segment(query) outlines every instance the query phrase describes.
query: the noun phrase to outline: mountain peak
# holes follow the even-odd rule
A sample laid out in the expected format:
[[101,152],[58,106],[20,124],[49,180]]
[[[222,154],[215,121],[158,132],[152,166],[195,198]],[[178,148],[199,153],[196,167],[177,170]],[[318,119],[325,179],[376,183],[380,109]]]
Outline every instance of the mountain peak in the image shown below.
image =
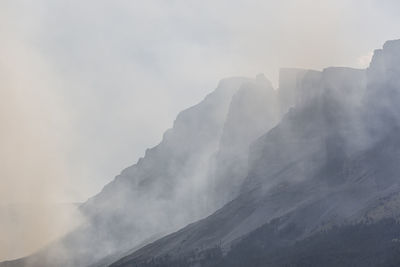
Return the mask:
[[400,50],[400,39],[396,39],[394,40],[389,40],[384,43],[383,48],[385,50]]

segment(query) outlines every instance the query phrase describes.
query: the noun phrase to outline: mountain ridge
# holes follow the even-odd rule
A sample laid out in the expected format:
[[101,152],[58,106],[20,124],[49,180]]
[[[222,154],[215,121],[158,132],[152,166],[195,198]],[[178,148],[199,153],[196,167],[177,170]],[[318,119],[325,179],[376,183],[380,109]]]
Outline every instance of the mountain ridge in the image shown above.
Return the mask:
[[[333,229],[337,226],[370,222],[379,224],[381,220],[396,218],[400,214],[398,173],[400,169],[397,163],[400,158],[400,139],[396,134],[400,129],[400,64],[400,40],[387,41],[381,49],[376,50],[367,70],[342,67],[328,67],[322,71],[282,68],[278,91],[274,90],[266,78],[258,74],[257,79],[235,78],[221,81],[217,89],[198,104],[179,113],[172,129],[166,131],[160,144],[146,151],[145,156],[134,165],[125,169],[97,195],[82,205],[81,209],[87,218],[87,224],[46,249],[32,256],[12,262],[0,263],[0,266],[124,266],[175,266],[178,261],[184,266],[216,266],[214,260],[228,261],[235,258],[229,251],[241,252],[238,247],[244,250],[258,240],[250,238],[260,229],[270,229],[265,233],[275,239],[279,248],[288,249],[296,242],[305,242],[322,231]],[[271,242],[260,245],[275,247]],[[281,259],[277,259],[276,266],[281,266]]]
[[[161,239],[116,262],[112,266],[126,266],[130,264],[146,266],[147,262],[167,257],[171,260],[190,255],[199,248],[204,251],[218,247],[225,251],[251,232],[272,221],[277,221],[280,229],[296,226],[297,230],[291,241],[301,240],[317,232],[337,225],[374,219],[378,221],[386,216],[372,218],[368,217],[381,200],[399,192],[397,159],[400,159],[400,140],[395,133],[399,131],[386,132],[386,127],[396,130],[390,122],[378,135],[369,131],[370,124],[380,118],[367,116],[371,113],[380,115],[380,105],[374,110],[364,104],[378,100],[371,97],[368,91],[386,89],[386,87],[376,87],[376,78],[380,84],[394,84],[388,76],[374,75],[375,61],[373,60],[370,67],[366,70],[346,68],[328,68],[319,73],[311,72],[312,80],[302,80],[303,85],[318,85],[319,90],[314,91],[287,113],[278,125],[252,144],[252,164],[241,195],[210,216],[175,233]],[[400,41],[392,41],[390,46],[384,44],[383,53],[397,53],[393,57],[400,55]],[[389,60],[380,62],[381,68],[394,70],[391,66],[394,62]],[[389,115],[396,116],[396,108],[384,106],[383,113],[390,111]],[[399,91],[400,83],[395,83],[391,89]],[[221,233],[219,228],[214,229],[215,225],[221,225],[226,233]],[[398,205],[393,201],[394,211]],[[381,141],[370,142],[376,138]],[[387,47],[393,50],[387,52]]]

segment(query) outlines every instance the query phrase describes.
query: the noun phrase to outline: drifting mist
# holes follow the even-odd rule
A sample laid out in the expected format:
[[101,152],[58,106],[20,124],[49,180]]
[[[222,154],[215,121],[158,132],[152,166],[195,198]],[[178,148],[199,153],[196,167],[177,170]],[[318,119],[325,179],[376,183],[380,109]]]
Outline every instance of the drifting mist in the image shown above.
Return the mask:
[[[283,91],[286,79],[278,78],[279,67],[298,67],[318,70],[335,65],[363,68],[368,66],[374,49],[388,39],[396,38],[399,17],[392,11],[399,8],[396,1],[329,1],[318,3],[306,0],[277,3],[269,1],[239,1],[201,2],[184,1],[158,2],[120,1],[112,4],[104,1],[57,1],[5,1],[0,4],[0,78],[0,145],[0,213],[0,259],[9,259],[27,255],[55,240],[83,220],[70,206],[58,204],[82,202],[95,195],[122,170],[126,168],[103,192],[112,192],[102,200],[91,199],[82,206],[89,220],[85,226],[95,224],[95,229],[81,228],[89,240],[78,240],[89,247],[97,229],[113,229],[98,238],[106,243],[97,242],[105,255],[121,248],[121,253],[203,217],[221,207],[239,193],[248,170],[248,146],[279,122],[291,106],[301,101],[294,96],[286,97],[276,92],[277,87]],[[350,109],[352,130],[357,133],[357,139],[346,145],[346,154],[356,153],[372,142],[382,125],[371,125],[372,129],[360,129],[358,123],[361,111]],[[172,123],[178,112],[202,99],[222,77],[239,76],[253,77],[262,71],[270,81],[262,77],[237,79],[227,85],[221,82],[217,90],[199,105],[184,112]],[[349,106],[360,106],[360,91],[342,93],[333,89],[331,93],[338,99],[345,98]],[[323,74],[329,86],[329,69],[322,74],[309,73],[311,86]],[[120,242],[126,228],[135,235],[125,242]],[[370,111],[384,110],[388,103],[382,103]],[[157,147],[145,151],[159,142],[163,132],[170,127]],[[355,82],[361,88],[366,81],[362,77]],[[65,257],[76,240],[72,237]],[[127,185],[123,181],[138,176],[135,180]],[[357,77],[365,75],[364,71],[355,71]],[[109,187],[118,187],[114,195]],[[130,166],[142,156],[136,166]],[[130,215],[120,219],[128,210]],[[90,208],[92,202],[99,206]]]

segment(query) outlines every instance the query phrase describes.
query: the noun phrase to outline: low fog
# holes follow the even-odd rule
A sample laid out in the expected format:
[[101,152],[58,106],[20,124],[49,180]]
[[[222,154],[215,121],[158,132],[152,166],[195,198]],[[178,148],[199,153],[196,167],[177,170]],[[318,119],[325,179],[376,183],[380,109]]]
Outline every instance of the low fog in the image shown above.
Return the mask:
[[[250,77],[251,88],[259,86],[260,81],[252,77],[261,72],[272,82],[261,82],[262,88],[277,88],[279,67],[294,67],[320,70],[327,66],[367,67],[371,59],[373,49],[381,47],[385,40],[398,38],[399,18],[394,10],[400,9],[397,1],[330,1],[290,0],[277,3],[270,1],[146,1],[116,1],[10,1],[0,2],[0,146],[0,260],[16,258],[30,254],[74,227],[84,219],[77,215],[75,203],[84,201],[96,194],[119,173],[145,155],[145,150],[159,143],[166,129],[171,128],[178,112],[200,101],[215,88],[222,78],[234,76]],[[229,158],[218,152],[225,125],[225,117],[229,112],[230,99],[226,99],[225,109],[217,122],[215,140],[207,144],[201,154],[187,162],[181,176],[197,176],[174,191],[176,204],[188,200],[192,190],[206,191],[212,181],[204,182],[205,177],[213,177],[213,163]],[[164,227],[161,232],[171,231],[195,219],[199,219],[230,199],[229,195],[222,199],[199,199],[180,208],[195,207],[192,212]],[[272,107],[270,120],[260,129],[248,135],[249,140],[273,126],[281,116],[281,107]],[[155,213],[153,218],[164,219],[156,210],[165,208],[162,203],[152,203],[142,196]],[[146,192],[164,198],[158,186]],[[153,231],[159,226],[155,224],[148,227]],[[259,110],[247,109],[250,114]],[[262,94],[267,99],[276,97]],[[234,161],[247,162],[246,158]],[[144,235],[136,240],[144,241]],[[198,169],[193,169],[192,160]]]

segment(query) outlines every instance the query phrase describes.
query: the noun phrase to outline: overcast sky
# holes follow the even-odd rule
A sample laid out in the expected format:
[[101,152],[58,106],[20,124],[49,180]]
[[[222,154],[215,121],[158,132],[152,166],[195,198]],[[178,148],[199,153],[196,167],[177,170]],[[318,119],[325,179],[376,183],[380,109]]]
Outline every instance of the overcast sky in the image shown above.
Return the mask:
[[214,88],[221,78],[232,76],[253,76],[262,72],[276,85],[279,67],[300,67],[318,69],[332,65],[339,66],[366,67],[373,49],[381,47],[385,40],[400,38],[399,1],[365,0],[350,0],[224,1],[139,1],[5,0],[0,3],[0,203],[47,201],[55,202],[82,201],[96,193],[125,167],[134,164],[147,147],[156,145],[179,111],[199,101]]

